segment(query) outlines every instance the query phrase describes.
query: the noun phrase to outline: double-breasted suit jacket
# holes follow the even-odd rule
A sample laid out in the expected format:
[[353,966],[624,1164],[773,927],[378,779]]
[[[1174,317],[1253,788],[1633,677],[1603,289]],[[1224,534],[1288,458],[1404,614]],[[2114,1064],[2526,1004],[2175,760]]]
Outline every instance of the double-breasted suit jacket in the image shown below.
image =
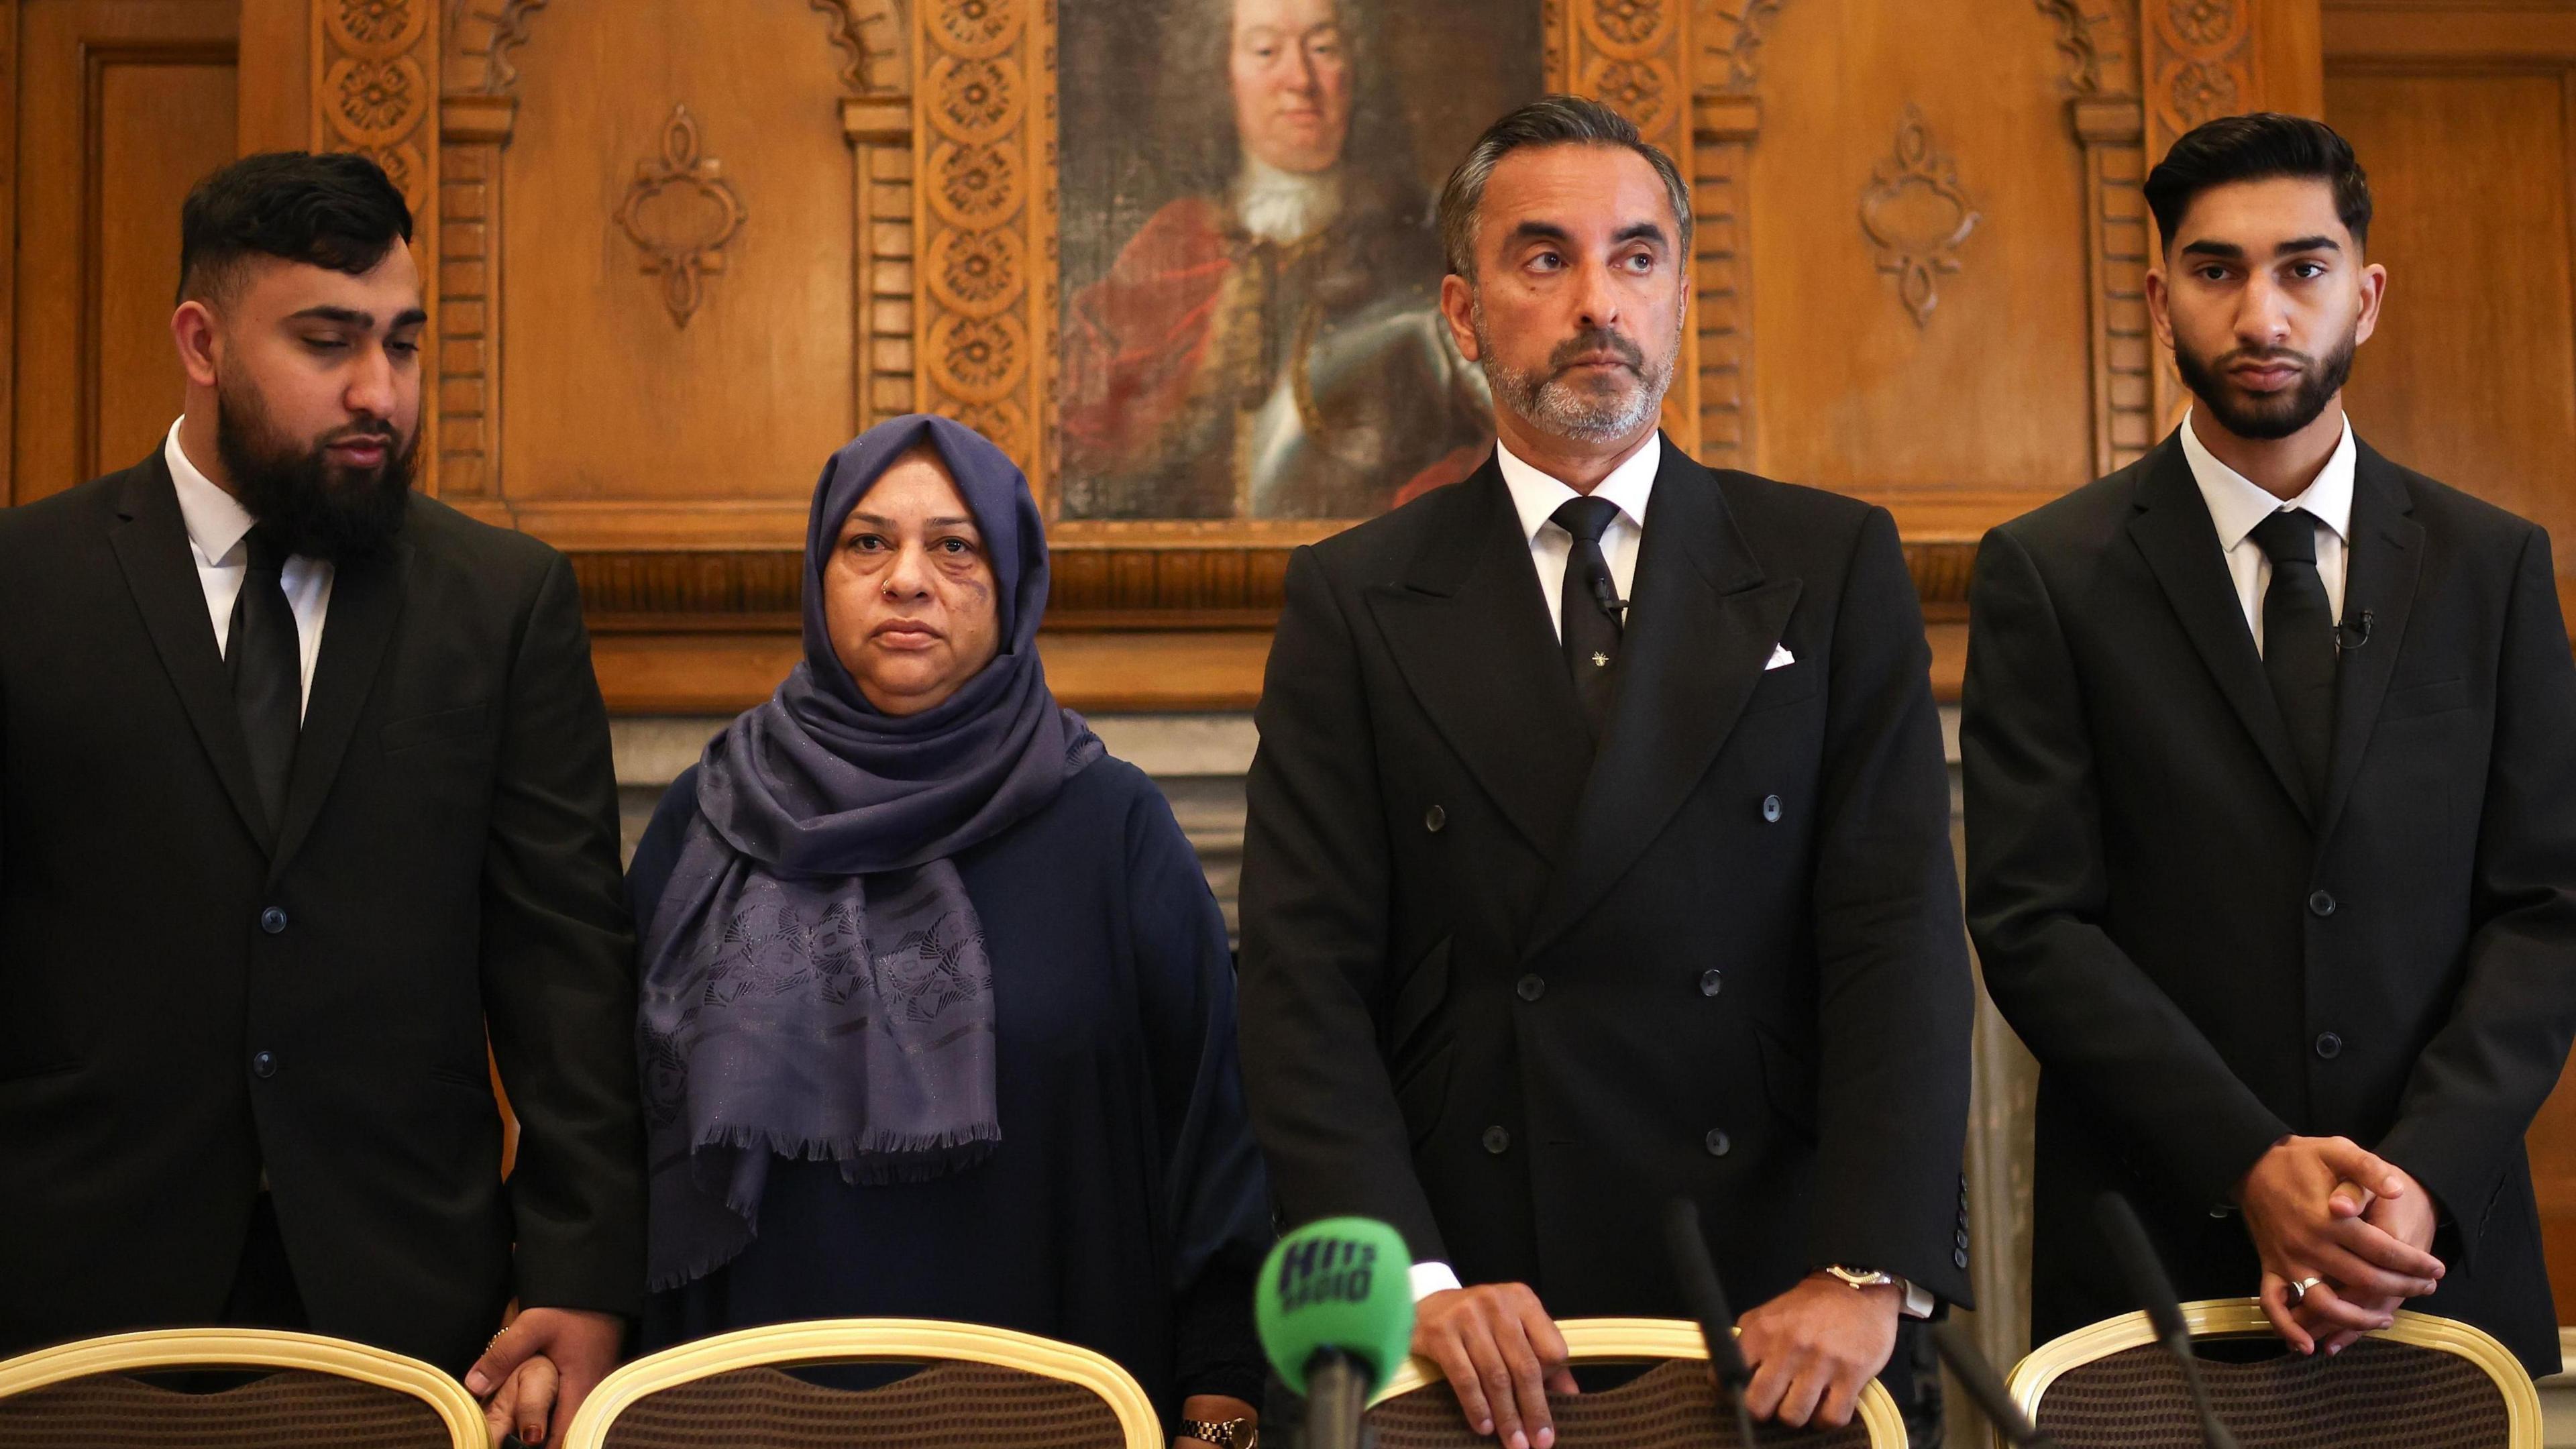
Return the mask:
[[1295,555],[1260,712],[1242,893],[1244,1060],[1254,1119],[1288,1218],[1360,1213],[1396,1224],[1418,1258],[1448,1260],[1465,1281],[1527,1281],[1557,1315],[1684,1312],[1657,1226],[1672,1195],[1699,1202],[1729,1291],[1749,1306],[1829,1263],[1879,1267],[1953,1301],[1967,1296],[1960,1193],[1970,998],[1949,833],[1948,790],[1916,599],[1887,513],[1844,498],[1700,466],[1667,441],[1648,505],[1611,716],[1597,744],[1576,700],[1516,512],[1497,466]]

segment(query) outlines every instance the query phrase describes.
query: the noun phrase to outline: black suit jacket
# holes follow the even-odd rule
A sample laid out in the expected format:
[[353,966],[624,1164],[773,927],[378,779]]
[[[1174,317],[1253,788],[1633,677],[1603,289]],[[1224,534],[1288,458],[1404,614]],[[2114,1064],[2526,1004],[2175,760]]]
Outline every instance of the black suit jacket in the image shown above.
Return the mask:
[[[504,1301],[631,1312],[640,1301],[642,1196],[631,937],[622,905],[608,733],[568,563],[546,546],[416,498],[398,545],[381,561],[337,570],[275,855],[264,848],[246,748],[169,474],[159,458],[0,515],[0,1191],[0,1351],[137,1326],[214,1322],[234,1276],[262,1166],[312,1326],[463,1370],[495,1328]],[[522,1131],[513,1178],[499,1181],[500,1123],[485,1061],[486,1029]]]
[[2330,791],[2312,811],[2213,527],[2176,438],[2137,463],[1988,534],[1976,566],[1964,736],[1970,919],[1990,993],[2040,1060],[2034,1320],[2043,1338],[2134,1307],[2093,1232],[2092,1198],[2107,1187],[2132,1194],[2185,1299],[2253,1293],[2260,1270],[2241,1222],[2225,1209],[2235,1182],[2283,1134],[2345,1135],[2384,1154],[2433,1191],[2450,1225],[2435,1243],[2451,1271],[2424,1308],[2495,1332],[2538,1374],[2558,1367],[2556,1332],[2522,1134],[2558,1077],[2576,1019],[2576,689],[2544,531],[2360,449],[2350,528]]
[[[1880,1267],[1953,1301],[1967,1297],[1959,1171],[1966,1109],[1970,997],[1949,832],[1949,795],[1917,604],[1889,515],[1859,502],[1697,465],[1667,440],[1645,524],[1614,714],[1595,758],[1506,486],[1492,461],[1470,479],[1294,555],[1259,716],[1242,891],[1243,1057],[1254,1122],[1289,1220],[1356,1212],[1395,1224],[1418,1258],[1449,1260],[1466,1282],[1528,1281],[1557,1315],[1685,1313],[1657,1224],[1671,1195],[1699,1201],[1730,1293],[1748,1307],[1828,1262]],[[1778,643],[1796,662],[1765,669]]]

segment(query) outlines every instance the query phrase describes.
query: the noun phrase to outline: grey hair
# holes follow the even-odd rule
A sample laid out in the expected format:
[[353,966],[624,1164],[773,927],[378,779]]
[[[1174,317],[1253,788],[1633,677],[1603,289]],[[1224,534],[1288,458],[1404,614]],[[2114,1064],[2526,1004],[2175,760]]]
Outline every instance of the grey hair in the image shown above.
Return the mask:
[[1476,276],[1474,248],[1482,200],[1493,170],[1505,156],[1519,149],[1563,145],[1587,145],[1625,148],[1644,158],[1663,182],[1677,223],[1679,254],[1689,258],[1695,228],[1688,185],[1670,155],[1642,138],[1634,123],[1614,109],[1594,99],[1552,94],[1521,106],[1497,120],[1480,137],[1443,186],[1437,205],[1438,224],[1448,270],[1472,282]]

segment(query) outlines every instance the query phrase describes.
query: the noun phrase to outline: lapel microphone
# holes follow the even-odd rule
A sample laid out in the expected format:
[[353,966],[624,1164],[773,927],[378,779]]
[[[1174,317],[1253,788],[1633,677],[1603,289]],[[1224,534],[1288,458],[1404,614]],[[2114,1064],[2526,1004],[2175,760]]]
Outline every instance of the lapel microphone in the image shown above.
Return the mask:
[[2374,611],[2364,608],[2360,613],[2358,627],[2338,624],[2335,633],[2337,651],[2357,650],[2367,644],[2371,636],[2374,623]]
[[1628,601],[1617,598],[1609,578],[1603,573],[1593,573],[1589,580],[1592,594],[1597,604],[1615,623],[1624,627],[1624,612],[1628,605]]

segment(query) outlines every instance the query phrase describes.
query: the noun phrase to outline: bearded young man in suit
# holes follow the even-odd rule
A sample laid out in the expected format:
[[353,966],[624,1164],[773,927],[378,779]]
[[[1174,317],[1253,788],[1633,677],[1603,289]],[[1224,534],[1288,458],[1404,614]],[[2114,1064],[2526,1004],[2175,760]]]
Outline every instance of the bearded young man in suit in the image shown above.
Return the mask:
[[[566,1410],[610,1367],[641,1290],[641,1129],[631,1045],[635,992],[606,721],[567,560],[533,539],[476,523],[410,490],[422,405],[423,296],[403,197],[364,157],[283,153],[245,158],[199,183],[182,210],[182,288],[171,326],[186,377],[185,413],[137,465],[0,514],[0,996],[0,1142],[0,1353],[117,1330],[188,1323],[295,1327],[387,1346],[460,1374],[476,1363],[514,1296],[523,1310],[469,1382],[487,1392],[532,1352],[560,1371]],[[522,1128],[513,1176],[500,1180],[501,1124],[486,1065],[486,1036]]]
[[2151,314],[2195,399],[2182,427],[2138,462],[1988,534],[1976,567],[1963,734],[1971,922],[1990,993],[2040,1061],[2033,1330],[2044,1338],[2136,1307],[2092,1225],[2096,1196],[2114,1188],[2131,1196],[2183,1299],[2258,1294],[2276,1329],[2299,1352],[2338,1351],[2408,1301],[2493,1332],[2537,1375],[2558,1370],[2558,1337],[2522,1134],[2560,1076],[2576,1014],[2576,681],[2544,531],[2394,463],[2354,437],[2341,386],[2378,319],[2388,277],[2365,257],[2371,195],[2351,148],[2322,122],[2263,113],[2215,120],[2182,137],[2145,183],[2164,249],[2147,282]]
[[1472,1425],[1515,1449],[1552,1444],[1545,1389],[1573,1389],[1552,1315],[1685,1313],[1659,1226],[1670,1198],[1696,1201],[1743,1322],[1754,1410],[1790,1424],[1846,1422],[1863,1385],[1889,1362],[1901,1315],[1967,1296],[1959,1166],[1965,1126],[1970,995],[1949,836],[1948,790],[1920,613],[1889,514],[1862,502],[1698,465],[1656,431],[1691,288],[1689,194],[1673,164],[1606,106],[1554,96],[1497,121],[1450,180],[1442,198],[1445,314],[1460,346],[1492,380],[1501,446],[1475,475],[1295,555],[1258,721],[1243,883],[1242,1043],[1249,1102],[1288,1219],[1363,1214],[1398,1226],[1416,1258],[1417,1349],[1442,1365]]

